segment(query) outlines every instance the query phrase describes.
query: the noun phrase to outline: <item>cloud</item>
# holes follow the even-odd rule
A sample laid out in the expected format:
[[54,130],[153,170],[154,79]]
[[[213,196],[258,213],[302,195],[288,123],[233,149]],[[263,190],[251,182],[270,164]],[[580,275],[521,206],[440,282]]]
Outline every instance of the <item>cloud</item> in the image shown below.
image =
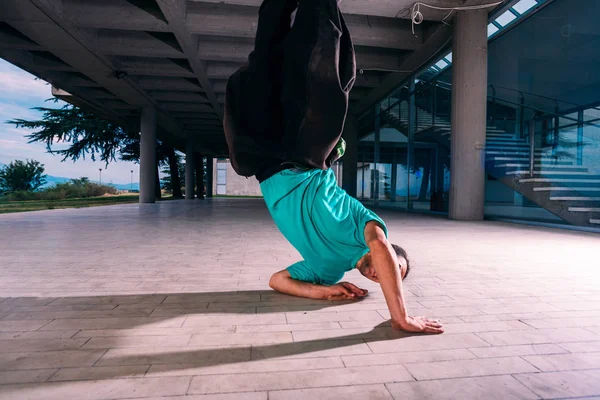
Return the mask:
[[41,99],[44,100],[51,97],[51,86],[43,80],[36,80],[34,76],[25,71],[6,62],[0,60],[0,95],[3,99],[9,98],[16,102]]

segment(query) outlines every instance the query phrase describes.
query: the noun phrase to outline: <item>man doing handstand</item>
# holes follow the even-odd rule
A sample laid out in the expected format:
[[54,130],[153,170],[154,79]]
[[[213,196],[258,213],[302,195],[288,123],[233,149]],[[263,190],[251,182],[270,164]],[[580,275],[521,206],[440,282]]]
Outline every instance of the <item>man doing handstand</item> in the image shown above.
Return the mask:
[[268,209],[277,227],[304,259],[273,275],[269,283],[270,287],[282,293],[316,299],[338,300],[363,298],[368,292],[348,282],[339,282],[345,273],[355,268],[365,277],[380,284],[391,315],[392,327],[411,332],[442,333],[444,328],[438,321],[408,315],[401,283],[410,271],[409,257],[401,247],[388,243],[386,224],[375,214],[340,188],[330,167],[344,152],[344,142],[341,137],[348,107],[349,93],[355,81],[356,71],[353,44],[336,0],[265,0],[260,7],[255,46],[246,64],[229,79],[227,86],[224,125],[232,166],[239,175],[257,177]]

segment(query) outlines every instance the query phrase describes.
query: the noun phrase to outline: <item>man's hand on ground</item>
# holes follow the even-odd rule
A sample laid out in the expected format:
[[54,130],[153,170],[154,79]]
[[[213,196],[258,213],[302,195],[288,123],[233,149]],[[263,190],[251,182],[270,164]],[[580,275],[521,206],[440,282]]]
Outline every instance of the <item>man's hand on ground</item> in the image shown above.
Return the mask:
[[351,283],[347,282],[341,282],[334,285],[328,287],[328,300],[351,300],[362,299],[368,294],[368,290],[362,289]]
[[413,317],[407,316],[406,320],[401,323],[392,320],[391,324],[394,329],[402,330],[407,332],[422,333],[427,333],[438,334],[444,332],[443,326],[439,321],[431,319],[424,317]]

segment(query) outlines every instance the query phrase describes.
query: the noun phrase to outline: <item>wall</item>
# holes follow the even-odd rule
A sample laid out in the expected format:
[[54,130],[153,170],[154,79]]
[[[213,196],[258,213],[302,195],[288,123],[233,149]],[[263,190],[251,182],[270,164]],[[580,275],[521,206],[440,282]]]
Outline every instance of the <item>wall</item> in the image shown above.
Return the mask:
[[[213,164],[213,191],[214,195],[242,196],[262,196],[259,184],[255,177],[247,178],[239,175],[235,172],[230,163],[229,160],[218,159],[214,159]],[[225,176],[225,184],[223,185],[220,178]],[[225,169],[221,169],[223,164]]]

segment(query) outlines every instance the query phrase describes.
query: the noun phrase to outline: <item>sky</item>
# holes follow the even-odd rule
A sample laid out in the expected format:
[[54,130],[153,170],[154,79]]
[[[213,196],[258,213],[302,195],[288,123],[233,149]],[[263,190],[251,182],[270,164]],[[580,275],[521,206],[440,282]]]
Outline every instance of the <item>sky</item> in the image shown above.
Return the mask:
[[93,162],[88,158],[79,160],[75,162],[68,160],[61,162],[62,156],[47,153],[45,144],[33,143],[29,144],[26,136],[31,130],[16,127],[5,122],[14,118],[29,119],[37,119],[41,118],[41,113],[30,108],[39,106],[60,108],[63,103],[44,102],[51,97],[51,86],[42,80],[38,80],[31,74],[5,61],[0,58],[0,163],[7,164],[14,160],[34,159],[44,164],[46,175],[70,178],[87,177],[95,181],[99,180],[99,168],[102,168],[102,182],[120,184],[130,183],[131,170],[134,170],[133,177],[134,182],[139,181],[139,165],[134,163],[121,161],[113,162],[108,165],[99,161]]

